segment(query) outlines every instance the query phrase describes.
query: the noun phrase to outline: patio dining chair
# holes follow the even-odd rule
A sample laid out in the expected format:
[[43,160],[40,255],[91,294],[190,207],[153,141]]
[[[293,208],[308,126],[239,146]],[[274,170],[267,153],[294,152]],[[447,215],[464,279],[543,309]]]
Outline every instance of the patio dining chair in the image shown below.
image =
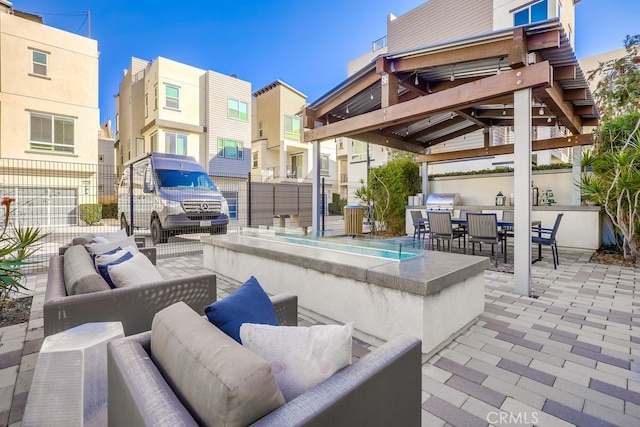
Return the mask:
[[[459,218],[462,219],[467,220],[467,214],[472,213],[482,213],[482,211],[480,210],[466,210],[462,209],[459,213]],[[457,224],[457,229],[464,231],[466,234],[467,230],[467,224],[459,224],[458,226]]]
[[415,239],[417,234],[418,237],[424,232],[424,238],[426,238],[429,231],[428,228],[428,222],[421,212],[416,210],[412,210],[411,213],[414,229],[413,239]]
[[[515,217],[514,215],[514,211],[512,210],[504,210],[502,213],[502,220],[505,221],[509,221],[513,222]],[[509,237],[514,237],[514,227],[512,226],[504,226],[506,227],[502,227],[500,231],[505,234]]]
[[563,213],[559,213],[556,218],[553,228],[532,228],[532,234],[533,232],[531,239],[534,244],[551,246],[550,247],[554,264],[554,269],[558,269],[557,268],[559,261],[556,236],[561,220],[563,216]]
[[[468,240],[472,248],[472,254],[475,254],[475,243],[483,243],[490,244],[492,249],[492,255],[494,255],[495,245],[499,245],[504,236],[498,231],[497,222],[497,217],[495,213],[467,213]],[[495,254],[495,265],[497,268],[498,262],[498,254],[496,249]],[[504,260],[505,264],[507,261],[507,256],[506,251],[503,247]]]
[[450,212],[435,212],[427,212],[427,216],[429,224],[430,233],[429,234],[429,247],[432,248],[433,240],[436,239],[437,243],[437,247],[439,251],[440,240],[443,240],[443,247],[445,239],[449,241],[449,252],[452,252],[452,243],[453,239],[458,239],[458,244],[460,248],[460,238],[463,238],[463,243],[466,250],[466,245],[464,239],[464,232],[459,230],[453,229],[452,225]]

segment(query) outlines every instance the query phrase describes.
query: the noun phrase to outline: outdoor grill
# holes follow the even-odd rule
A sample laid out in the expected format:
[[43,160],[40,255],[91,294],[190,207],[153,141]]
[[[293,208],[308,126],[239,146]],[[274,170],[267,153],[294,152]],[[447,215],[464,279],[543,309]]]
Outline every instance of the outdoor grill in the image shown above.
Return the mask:
[[452,212],[456,205],[458,205],[460,201],[460,197],[459,193],[436,193],[432,194],[429,194],[426,201],[426,211],[447,211]]

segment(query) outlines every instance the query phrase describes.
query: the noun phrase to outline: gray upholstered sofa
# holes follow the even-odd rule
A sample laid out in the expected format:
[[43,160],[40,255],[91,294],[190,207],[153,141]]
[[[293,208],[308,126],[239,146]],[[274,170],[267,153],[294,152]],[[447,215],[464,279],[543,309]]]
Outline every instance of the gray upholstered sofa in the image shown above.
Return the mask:
[[[183,278],[167,279],[144,284],[112,289],[96,271],[90,255],[82,245],[75,245],[66,248],[63,255],[52,256],[49,264],[44,306],[44,332],[46,336],[89,322],[114,321],[121,321],[126,336],[150,330],[153,317],[160,310],[178,301],[183,301],[195,310],[202,312],[203,308],[216,300],[216,274],[204,274]],[[152,251],[141,251],[154,262],[156,254]],[[79,292],[67,292],[71,288],[85,288]],[[72,280],[79,284],[71,286],[66,280]]]
[[[174,333],[166,334],[157,332],[155,320],[152,338],[152,331],[108,342],[108,417],[110,426],[193,426],[210,424],[200,416],[204,412],[209,416],[219,410],[236,411],[236,417],[231,420],[225,418],[224,425],[287,426],[419,426],[421,422],[421,340],[406,336],[398,337],[374,350],[288,402],[270,407],[255,420],[255,407],[266,405],[262,400],[264,383],[254,384],[256,374],[243,364],[246,356],[234,358],[221,369],[226,380],[210,379],[211,366],[201,363],[206,356],[215,365],[234,345],[241,352],[251,352],[235,342],[215,347],[205,343],[196,351],[192,348],[185,352],[199,361],[167,366],[163,353],[174,353],[175,360],[186,361],[184,346],[177,350],[174,341],[170,344],[155,335],[175,337]],[[203,335],[222,333],[212,325],[197,325],[189,324],[184,326],[183,333],[194,335],[188,338],[195,346],[204,341]],[[258,397],[253,393],[250,404],[243,409],[239,397],[233,393],[240,388],[259,390]],[[297,325],[295,315],[283,320],[282,313],[278,314],[281,325]],[[211,402],[213,393],[234,394],[226,400]],[[248,416],[253,421],[243,423],[237,420]],[[277,311],[279,297],[271,298]],[[272,395],[264,395],[264,400],[272,402]],[[235,376],[246,375],[235,384]],[[180,319],[189,317],[180,312]]]

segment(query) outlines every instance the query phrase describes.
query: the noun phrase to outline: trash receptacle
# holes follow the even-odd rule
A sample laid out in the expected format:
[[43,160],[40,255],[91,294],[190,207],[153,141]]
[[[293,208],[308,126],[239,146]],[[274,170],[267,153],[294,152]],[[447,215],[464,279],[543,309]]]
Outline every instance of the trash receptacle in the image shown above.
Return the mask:
[[356,205],[348,205],[344,207],[344,212],[345,234],[348,235],[362,235],[363,225],[364,208],[360,206]]

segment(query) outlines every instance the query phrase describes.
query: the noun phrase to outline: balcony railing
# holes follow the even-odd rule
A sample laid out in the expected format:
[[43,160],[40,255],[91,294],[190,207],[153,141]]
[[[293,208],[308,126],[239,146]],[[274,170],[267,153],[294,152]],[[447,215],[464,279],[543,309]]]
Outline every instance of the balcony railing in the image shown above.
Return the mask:
[[386,35],[372,42],[372,51],[376,51],[383,48],[387,47],[387,37]]

